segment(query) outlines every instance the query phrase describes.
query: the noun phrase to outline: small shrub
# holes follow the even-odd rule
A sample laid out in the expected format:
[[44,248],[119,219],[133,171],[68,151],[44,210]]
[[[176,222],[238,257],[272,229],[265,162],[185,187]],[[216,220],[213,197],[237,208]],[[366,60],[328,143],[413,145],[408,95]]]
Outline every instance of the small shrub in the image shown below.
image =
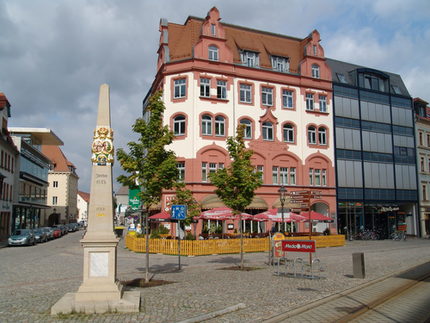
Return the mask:
[[195,235],[193,235],[189,232],[188,232],[185,237],[184,239],[187,240],[195,240],[197,239],[193,236]]

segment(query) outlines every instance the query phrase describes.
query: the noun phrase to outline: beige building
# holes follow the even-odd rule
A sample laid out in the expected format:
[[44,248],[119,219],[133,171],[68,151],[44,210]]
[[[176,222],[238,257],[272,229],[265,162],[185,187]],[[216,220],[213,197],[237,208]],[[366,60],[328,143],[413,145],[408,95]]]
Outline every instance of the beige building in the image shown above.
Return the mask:
[[42,145],[42,153],[50,159],[53,165],[52,169],[48,172],[48,178],[49,186],[47,194],[47,202],[52,208],[53,214],[56,214],[57,220],[61,223],[77,222],[78,216],[77,198],[78,192],[78,181],[79,177],[76,173],[76,167],[67,158],[62,151],[59,146],[49,145]]

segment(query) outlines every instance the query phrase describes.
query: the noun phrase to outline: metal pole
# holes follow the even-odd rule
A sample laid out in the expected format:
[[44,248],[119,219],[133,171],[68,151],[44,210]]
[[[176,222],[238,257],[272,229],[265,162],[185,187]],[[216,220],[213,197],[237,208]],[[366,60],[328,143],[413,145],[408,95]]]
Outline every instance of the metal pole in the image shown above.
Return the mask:
[[[311,209],[310,211],[311,204],[311,200],[310,200],[312,192],[310,191],[307,192],[309,193],[308,196],[309,196],[308,201],[308,206],[309,224],[309,240],[312,240],[312,230],[311,213]],[[311,271],[312,274],[312,252],[310,252],[309,255],[309,263]]]
[[178,231],[177,229],[178,233],[178,266],[180,272],[181,269],[181,264],[180,247],[180,220],[178,220]]

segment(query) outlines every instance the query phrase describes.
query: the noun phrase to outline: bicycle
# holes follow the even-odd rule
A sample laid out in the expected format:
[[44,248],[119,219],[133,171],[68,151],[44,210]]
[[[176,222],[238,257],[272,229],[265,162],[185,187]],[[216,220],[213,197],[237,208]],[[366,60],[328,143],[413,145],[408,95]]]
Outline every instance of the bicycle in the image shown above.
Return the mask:
[[403,240],[404,242],[406,239],[406,235],[404,231],[396,231],[391,234],[391,239],[397,241]]

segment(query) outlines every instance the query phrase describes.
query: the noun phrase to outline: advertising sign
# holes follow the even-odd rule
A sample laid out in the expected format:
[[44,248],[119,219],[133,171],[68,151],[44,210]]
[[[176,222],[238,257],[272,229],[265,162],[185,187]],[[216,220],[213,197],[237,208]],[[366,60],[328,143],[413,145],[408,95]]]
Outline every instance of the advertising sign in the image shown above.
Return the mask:
[[273,237],[273,255],[275,258],[279,258],[283,257],[282,244],[283,239],[285,239],[285,237],[283,233],[277,232]]
[[292,252],[310,252],[312,253],[316,251],[316,245],[315,240],[283,240],[282,243],[282,249],[283,251]]
[[134,210],[138,210],[140,207],[141,203],[140,198],[138,194],[140,193],[140,189],[129,189],[129,201],[128,203],[131,209]]

